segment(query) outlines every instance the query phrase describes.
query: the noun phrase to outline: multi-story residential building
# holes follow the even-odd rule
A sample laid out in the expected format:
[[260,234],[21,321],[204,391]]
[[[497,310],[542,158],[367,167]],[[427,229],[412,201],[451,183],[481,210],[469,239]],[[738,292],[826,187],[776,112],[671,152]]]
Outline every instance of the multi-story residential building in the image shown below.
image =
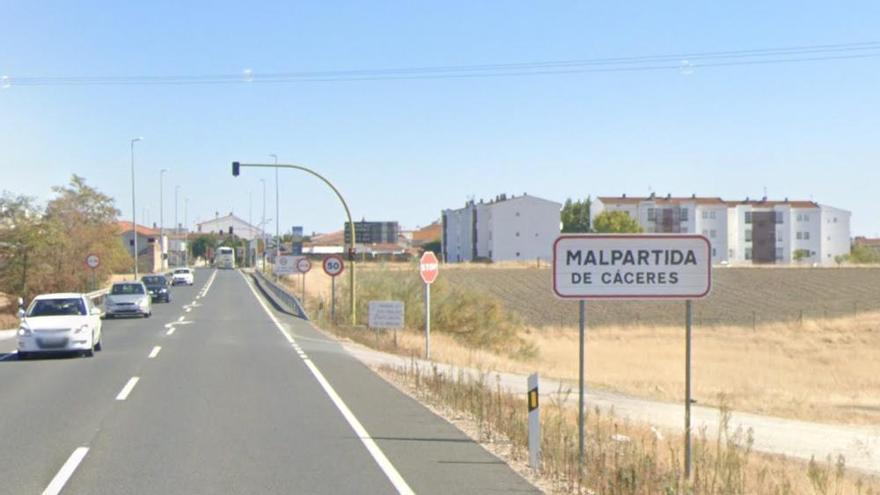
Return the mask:
[[502,195],[489,202],[469,200],[463,208],[443,210],[442,215],[442,235],[443,259],[448,262],[456,262],[482,260],[500,261],[509,260],[549,260],[552,256],[552,244],[560,232],[560,215],[562,204],[525,194],[519,197]]
[[595,217],[603,211],[624,211],[637,220],[645,232],[702,234],[711,241],[713,263],[747,264],[800,263],[834,264],[837,256],[850,253],[850,212],[811,201],[775,201],[764,198],[758,200],[728,201],[715,197],[673,197],[669,195],[662,197],[653,195],[646,197],[600,197],[592,204],[591,215]]

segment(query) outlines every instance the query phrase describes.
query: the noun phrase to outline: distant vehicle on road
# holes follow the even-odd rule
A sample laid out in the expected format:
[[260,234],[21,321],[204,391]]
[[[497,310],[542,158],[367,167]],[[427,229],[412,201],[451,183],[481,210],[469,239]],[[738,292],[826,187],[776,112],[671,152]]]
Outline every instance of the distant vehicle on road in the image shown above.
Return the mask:
[[162,301],[166,303],[170,303],[170,293],[168,279],[162,275],[150,275],[142,277],[142,280],[153,300],[154,301]]
[[176,268],[172,273],[172,286],[181,285],[194,285],[194,277],[193,270],[189,268]]
[[144,283],[135,281],[136,282],[118,282],[113,284],[108,295],[105,298],[105,313],[106,317],[111,318],[118,316],[142,316],[146,318],[151,317],[152,303],[150,295]]
[[19,314],[21,321],[18,333],[18,358],[23,359],[37,353],[77,352],[90,357],[94,352],[102,350],[102,323],[100,317],[100,309],[94,306],[88,297],[75,293],[57,293],[37,296],[26,310],[20,307]]
[[228,269],[235,269],[235,253],[234,248],[226,246],[222,246],[217,248],[214,263],[217,268]]

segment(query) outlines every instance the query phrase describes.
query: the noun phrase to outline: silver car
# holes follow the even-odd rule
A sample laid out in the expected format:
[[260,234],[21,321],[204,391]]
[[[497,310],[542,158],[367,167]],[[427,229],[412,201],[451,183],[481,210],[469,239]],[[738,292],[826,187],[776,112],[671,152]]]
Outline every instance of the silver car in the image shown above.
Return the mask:
[[116,316],[142,316],[146,318],[151,316],[152,310],[152,304],[151,297],[144,284],[138,281],[131,282],[120,282],[114,283],[104,301],[105,309],[105,314],[107,318],[112,318]]

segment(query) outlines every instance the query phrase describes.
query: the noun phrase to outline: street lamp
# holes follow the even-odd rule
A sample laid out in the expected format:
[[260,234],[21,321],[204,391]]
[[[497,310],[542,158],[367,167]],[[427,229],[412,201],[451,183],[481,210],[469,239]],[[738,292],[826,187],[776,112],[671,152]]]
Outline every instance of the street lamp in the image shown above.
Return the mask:
[[267,241],[265,232],[266,218],[266,182],[265,178],[260,178],[262,185],[263,200],[262,209],[262,218],[260,226],[261,233],[261,237],[263,241],[263,245],[264,247],[262,255],[262,270],[266,270],[266,255]]
[[137,137],[130,140],[131,154],[131,171],[132,193],[132,218],[133,240],[133,249],[134,247],[133,255],[134,271],[135,281],[138,277],[138,253],[136,221],[135,177],[134,158],[134,143],[143,140],[143,137]]
[[356,309],[355,270],[355,229],[350,210],[345,200],[337,188],[326,178],[317,172],[301,165],[285,164],[246,164],[238,162],[232,162],[232,169],[233,176],[239,176],[241,167],[250,167],[275,168],[276,172],[280,168],[287,168],[304,171],[316,177],[321,180],[329,187],[330,187],[340,201],[345,211],[348,220],[348,224],[350,232],[350,257],[351,267],[349,271],[351,314],[351,324],[356,325]]
[[[179,234],[178,213],[178,193],[181,185],[175,185],[174,206],[174,233],[176,238]],[[179,259],[175,258],[176,266],[179,266]],[[179,248],[178,250],[178,257],[179,255]]]
[[276,259],[276,264],[280,253],[280,243],[281,245],[279,222],[280,222],[279,203],[279,189],[278,162],[278,158],[276,154],[272,154],[268,155],[274,159],[275,171],[276,200]]
[[161,262],[161,267],[163,271],[167,268],[166,259],[167,248],[164,233],[164,208],[163,204],[164,194],[164,175],[169,171],[166,169],[161,169],[160,172],[160,240]]
[[[189,229],[185,230],[184,245],[184,266],[188,266],[188,230]],[[188,222],[188,204],[189,198],[185,196],[184,221],[184,227],[187,228]]]

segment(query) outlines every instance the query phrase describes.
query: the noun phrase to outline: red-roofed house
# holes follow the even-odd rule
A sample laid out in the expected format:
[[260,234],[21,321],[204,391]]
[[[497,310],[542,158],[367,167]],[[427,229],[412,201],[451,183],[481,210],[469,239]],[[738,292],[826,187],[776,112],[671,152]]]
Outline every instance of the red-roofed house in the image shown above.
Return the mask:
[[119,220],[117,223],[121,237],[121,241],[131,257],[134,251],[134,246],[135,232],[137,236],[138,260],[138,265],[139,271],[146,273],[161,271],[161,250],[159,238],[160,236],[159,230],[136,224],[132,227],[132,222]]

